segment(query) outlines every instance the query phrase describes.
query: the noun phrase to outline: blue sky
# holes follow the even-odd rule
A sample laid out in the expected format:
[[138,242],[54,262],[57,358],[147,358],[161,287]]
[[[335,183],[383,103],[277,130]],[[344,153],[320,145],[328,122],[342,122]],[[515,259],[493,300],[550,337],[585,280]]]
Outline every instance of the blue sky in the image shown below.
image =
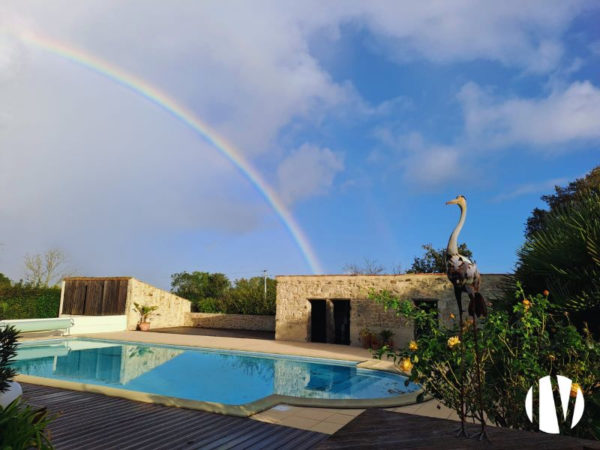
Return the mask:
[[166,288],[171,273],[186,270],[222,271],[234,277],[258,275],[265,268],[272,274],[303,274],[311,271],[288,231],[246,178],[205,141],[156,106],[102,76],[29,45],[18,36],[25,32],[39,33],[106,60],[160,88],[187,107],[235,145],[276,191],[307,235],[326,273],[341,273],[344,265],[373,259],[390,269],[398,264],[407,269],[425,242],[443,248],[458,217],[458,208],[443,203],[461,193],[468,198],[469,216],[459,241],[468,242],[483,273],[511,271],[523,236],[524,222],[543,194],[588,172],[599,163],[600,119],[600,9],[596,2],[574,1],[501,2],[326,2],[147,2],[87,1],[77,2],[12,1],[0,7],[0,271],[16,279],[23,275],[23,256],[59,246],[68,254],[70,267],[81,275],[131,275]]

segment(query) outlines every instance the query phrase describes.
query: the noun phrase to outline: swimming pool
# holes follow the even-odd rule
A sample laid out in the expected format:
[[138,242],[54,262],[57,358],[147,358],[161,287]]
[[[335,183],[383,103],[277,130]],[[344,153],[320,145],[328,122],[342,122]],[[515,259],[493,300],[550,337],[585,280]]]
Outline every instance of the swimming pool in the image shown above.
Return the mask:
[[358,368],[355,362],[198,348],[91,339],[70,338],[20,344],[14,366],[19,374],[115,388],[203,402],[213,402],[225,405],[244,405],[272,395],[335,400],[391,398],[421,389],[415,383],[406,383],[406,377],[394,373]]

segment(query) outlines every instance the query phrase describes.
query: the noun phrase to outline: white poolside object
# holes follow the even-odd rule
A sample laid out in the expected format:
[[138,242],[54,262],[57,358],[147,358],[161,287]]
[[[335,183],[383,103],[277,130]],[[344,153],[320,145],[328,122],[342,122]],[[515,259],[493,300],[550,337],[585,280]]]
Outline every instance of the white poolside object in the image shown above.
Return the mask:
[[13,326],[20,332],[34,332],[45,331],[64,330],[68,332],[70,328],[75,324],[72,318],[45,318],[43,319],[27,319],[5,320],[0,321],[0,329],[9,326]]
[[8,382],[9,386],[6,391],[0,393],[0,405],[3,409],[10,404],[14,400],[22,395],[22,389],[19,383],[15,382],[16,381]]

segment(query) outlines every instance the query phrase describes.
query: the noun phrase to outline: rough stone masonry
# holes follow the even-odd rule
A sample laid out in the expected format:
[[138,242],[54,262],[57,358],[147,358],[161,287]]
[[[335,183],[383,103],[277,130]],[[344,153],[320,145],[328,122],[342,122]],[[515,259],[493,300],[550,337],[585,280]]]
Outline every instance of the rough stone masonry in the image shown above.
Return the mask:
[[[408,299],[419,302],[428,302],[438,309],[439,319],[449,325],[451,312],[458,316],[458,310],[452,286],[445,274],[404,274],[400,275],[329,275],[277,276],[276,335],[276,340],[301,341],[312,341],[311,318],[311,300],[325,300],[327,305],[327,342],[333,342],[333,306],[336,300],[350,300],[349,325],[350,345],[361,346],[360,331],[366,328],[377,334],[386,329],[394,332],[393,339],[396,346],[406,345],[414,336],[412,324],[407,323],[390,311],[385,311],[383,307],[368,298],[369,290],[388,290],[402,299]],[[500,286],[506,275],[489,274],[482,275],[481,292],[488,301],[492,301],[501,295]],[[468,296],[463,294],[463,307],[465,311],[468,304]]]

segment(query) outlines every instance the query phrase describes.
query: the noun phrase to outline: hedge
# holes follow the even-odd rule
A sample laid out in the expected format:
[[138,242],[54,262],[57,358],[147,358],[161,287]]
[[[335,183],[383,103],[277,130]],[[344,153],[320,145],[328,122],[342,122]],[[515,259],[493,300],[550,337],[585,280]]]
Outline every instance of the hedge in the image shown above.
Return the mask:
[[0,318],[7,319],[50,318],[58,316],[61,290],[57,287],[49,288],[36,288],[17,284],[13,286],[0,288]]

